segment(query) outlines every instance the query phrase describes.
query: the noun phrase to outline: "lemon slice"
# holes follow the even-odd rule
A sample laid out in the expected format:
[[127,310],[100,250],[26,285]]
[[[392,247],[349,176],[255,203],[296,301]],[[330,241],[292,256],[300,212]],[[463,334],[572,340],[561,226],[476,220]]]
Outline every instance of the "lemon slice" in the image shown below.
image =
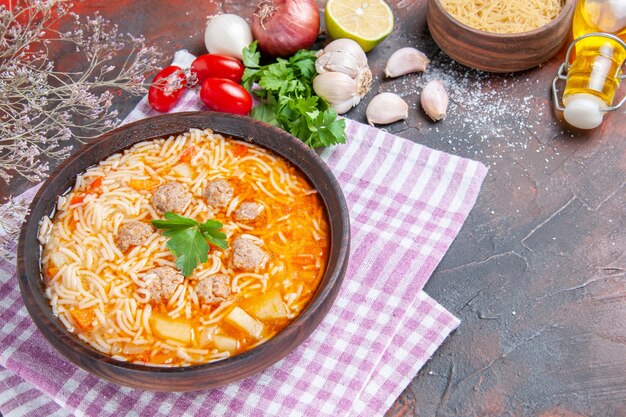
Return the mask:
[[389,6],[383,0],[328,0],[325,11],[325,21],[327,30],[332,39],[345,38],[349,38],[357,42],[362,47],[365,52],[369,51],[389,35],[394,26],[393,14]]

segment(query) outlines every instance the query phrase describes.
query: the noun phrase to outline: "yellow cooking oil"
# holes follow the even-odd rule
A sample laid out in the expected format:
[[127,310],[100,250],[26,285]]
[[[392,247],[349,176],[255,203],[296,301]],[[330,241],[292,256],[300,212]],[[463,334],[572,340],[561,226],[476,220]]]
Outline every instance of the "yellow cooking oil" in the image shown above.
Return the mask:
[[[566,86],[563,97],[563,102],[565,106],[565,119],[573,125],[582,128],[590,128],[597,127],[601,122],[604,114],[602,110],[612,105],[618,89],[622,65],[626,59],[626,50],[617,42],[605,37],[593,36],[578,41],[575,46],[575,57],[568,72]],[[600,32],[614,35],[626,42],[626,0],[579,0],[573,17],[573,31],[574,39],[586,34]]]

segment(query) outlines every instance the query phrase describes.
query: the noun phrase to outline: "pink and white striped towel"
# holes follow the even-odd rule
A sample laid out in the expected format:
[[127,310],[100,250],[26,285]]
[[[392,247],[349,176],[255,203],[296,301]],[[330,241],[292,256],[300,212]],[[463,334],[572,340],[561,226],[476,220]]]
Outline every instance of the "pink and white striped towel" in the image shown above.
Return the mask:
[[[70,413],[93,416],[141,415],[158,416],[183,415],[284,416],[368,416],[384,414],[420,368],[460,321],[424,293],[422,288],[456,236],[473,206],[487,169],[482,164],[433,150],[374,128],[346,119],[348,144],[322,150],[321,155],[339,180],[349,206],[353,234],[349,268],[337,300],[317,330],[300,347],[274,366],[248,379],[213,390],[190,393],[154,393],[122,387],[100,380],[66,361],[45,342],[27,315],[18,291],[14,265],[0,262],[0,367],[0,411],[9,415],[65,414]],[[188,92],[174,111],[201,110],[202,106],[194,92]],[[129,121],[153,115],[145,98],[128,117]],[[176,54],[175,65],[188,66],[193,57],[184,50]]]

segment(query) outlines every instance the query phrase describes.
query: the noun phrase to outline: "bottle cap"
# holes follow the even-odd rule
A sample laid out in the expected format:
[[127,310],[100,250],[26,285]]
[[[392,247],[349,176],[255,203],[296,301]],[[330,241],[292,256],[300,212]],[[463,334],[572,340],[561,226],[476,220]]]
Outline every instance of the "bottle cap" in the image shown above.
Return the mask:
[[604,112],[600,110],[605,107],[605,103],[599,98],[590,94],[580,93],[582,94],[574,94],[564,99],[565,104],[564,117],[569,124],[580,129],[592,129],[597,127],[602,123]]

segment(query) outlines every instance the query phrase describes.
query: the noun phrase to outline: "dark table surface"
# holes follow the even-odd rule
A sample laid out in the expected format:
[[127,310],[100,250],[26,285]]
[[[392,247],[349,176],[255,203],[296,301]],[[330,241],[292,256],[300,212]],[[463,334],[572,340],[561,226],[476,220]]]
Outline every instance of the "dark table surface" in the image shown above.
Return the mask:
[[[425,288],[428,293],[463,320],[461,325],[432,357],[387,414],[397,416],[626,416],[626,139],[625,110],[609,114],[600,128],[584,133],[571,131],[553,111],[548,88],[565,52],[538,68],[513,75],[493,75],[472,71],[451,61],[438,49],[429,34],[425,20],[425,0],[391,0],[396,26],[391,35],[368,55],[375,81],[372,93],[346,116],[363,122],[366,104],[376,91],[395,91],[411,104],[408,120],[388,126],[386,130],[433,148],[484,162],[490,169],[477,202],[464,227]],[[75,6],[79,15],[98,12],[120,26],[120,31],[141,35],[163,52],[163,65],[167,65],[176,50],[184,48],[195,54],[205,53],[203,35],[206,16],[221,12],[236,13],[250,19],[256,0],[133,0],[110,1],[92,0]],[[427,72],[389,81],[381,79],[386,60],[397,47],[412,46],[424,51],[433,61]],[[444,79],[452,99],[447,120],[436,124],[429,121],[418,106],[419,92],[427,80]],[[23,192],[30,185],[18,179],[2,190],[1,196]],[[140,99],[134,97],[116,105],[124,117]],[[61,54],[59,61],[72,58]]]

